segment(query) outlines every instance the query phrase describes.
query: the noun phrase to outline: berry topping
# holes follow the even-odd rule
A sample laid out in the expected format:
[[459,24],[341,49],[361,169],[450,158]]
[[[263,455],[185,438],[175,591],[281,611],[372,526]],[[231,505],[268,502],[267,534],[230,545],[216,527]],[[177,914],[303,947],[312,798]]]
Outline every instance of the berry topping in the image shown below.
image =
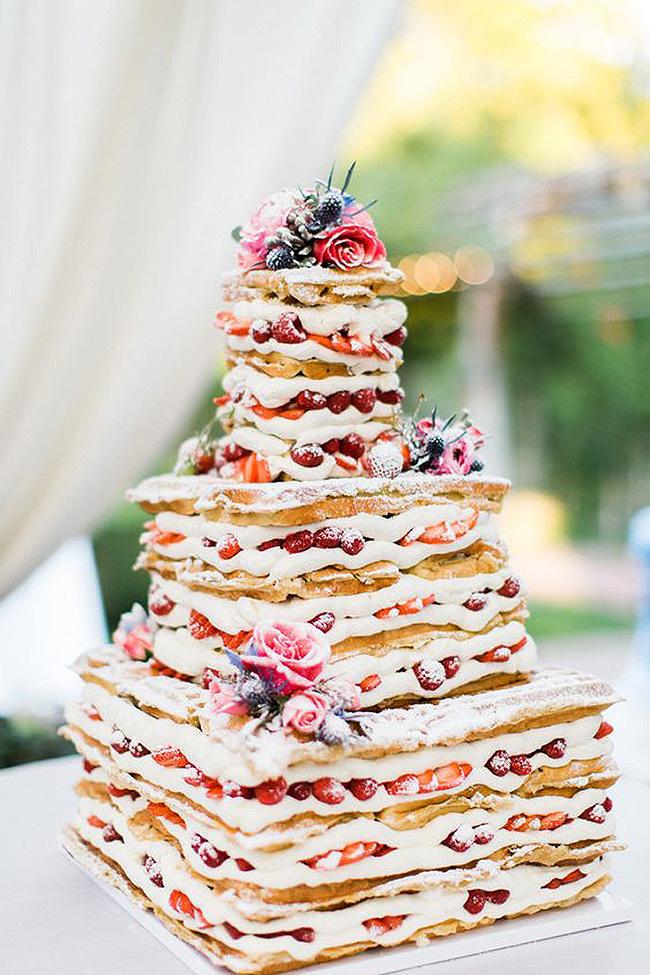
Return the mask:
[[201,541],[203,546],[208,548],[217,547],[217,540],[211,539],[206,536],[204,536]]
[[217,850],[213,845],[205,839],[200,845],[197,851],[199,857],[208,868],[215,869],[228,859],[228,854],[221,850]]
[[372,778],[351,779],[348,787],[353,796],[360,801],[366,801],[372,798],[377,791],[378,783]]
[[170,746],[166,746],[153,754],[154,759],[160,766],[167,767],[184,768],[188,766],[189,762],[183,753],[179,750]]
[[364,539],[360,532],[354,529],[347,528],[343,530],[340,541],[340,546],[345,553],[352,556],[359,554],[364,547]]
[[485,906],[486,901],[486,897],[484,892],[480,890],[473,890],[469,892],[463,906],[468,913],[475,915],[480,913]]
[[322,612],[310,620],[309,622],[322,632],[325,633],[329,632],[335,624],[335,615],[329,612]]
[[164,886],[162,874],[158,865],[154,858],[149,855],[145,854],[143,858],[142,863],[149,878],[152,883],[160,888]]
[[511,577],[507,579],[497,591],[499,595],[510,598],[517,596],[520,591],[520,582],[516,579]]
[[149,608],[151,612],[158,616],[164,616],[169,614],[175,606],[175,603],[159,590],[153,594],[149,601]]
[[579,818],[593,823],[600,824],[604,823],[606,818],[606,811],[603,804],[598,803],[590,807],[581,814]]
[[275,340],[280,343],[291,344],[298,344],[303,342],[307,339],[307,335],[297,315],[289,313],[283,313],[272,324],[272,335]]
[[374,407],[377,397],[375,390],[370,388],[366,388],[354,392],[351,396],[351,400],[352,406],[356,408],[359,412],[366,414],[371,413]]
[[394,346],[401,347],[405,342],[407,335],[407,331],[406,327],[402,325],[393,331],[384,336],[385,341]]
[[306,551],[312,547],[313,543],[313,536],[311,531],[305,529],[290,534],[285,537],[283,546],[286,551],[291,554],[296,554]]
[[327,526],[317,530],[313,535],[313,545],[318,548],[327,549],[332,549],[340,546],[343,538],[343,530],[334,526]]
[[465,763],[460,763],[452,762],[436,769],[436,774],[438,782],[437,789],[451,789],[456,788],[462,784],[465,779],[472,771],[472,766]]
[[567,745],[566,739],[562,738],[557,738],[542,747],[541,751],[545,753],[549,758],[556,759],[561,759],[564,755],[566,751]]
[[434,691],[442,685],[446,676],[444,667],[439,661],[432,661],[422,660],[414,665],[413,671],[422,689],[428,691]]
[[341,439],[340,444],[340,453],[355,459],[360,459],[364,454],[366,447],[365,442],[359,434],[351,433]]
[[473,845],[475,841],[474,829],[470,826],[460,826],[443,840],[443,844],[452,850],[459,853],[463,853],[469,850]]
[[316,799],[324,803],[334,805],[341,803],[345,798],[345,789],[343,785],[340,781],[330,777],[323,777],[316,780],[313,784],[313,793]]
[[327,405],[331,412],[336,414],[340,414],[350,406],[351,398],[350,393],[344,390],[331,394],[327,398]]
[[108,824],[104,826],[102,832],[102,836],[103,840],[107,843],[116,841],[123,842],[123,837],[120,835],[112,824]]
[[290,450],[291,457],[299,466],[311,468],[319,466],[322,462],[324,457],[324,452],[318,444],[308,443],[309,444],[297,445]]
[[527,756],[523,754],[519,755],[514,755],[510,756],[510,770],[515,774],[519,776],[526,776],[531,774],[533,770],[532,764]]
[[487,824],[483,824],[474,827],[474,840],[476,844],[481,845],[489,844],[494,839],[495,833],[493,828]]
[[358,683],[358,686],[362,692],[368,692],[377,688],[381,683],[381,677],[376,674],[371,674]]
[[610,797],[606,797],[603,801],[602,805],[604,809],[607,813],[611,812],[613,806],[613,802]]
[[269,250],[265,259],[266,266],[272,271],[276,271],[292,267],[295,263],[294,252],[287,244],[278,244]]
[[150,750],[145,747],[142,743],[131,743],[129,746],[129,750],[132,756],[136,758],[144,757],[150,754]]
[[88,759],[84,758],[82,763],[83,769],[86,774],[91,774],[98,766],[90,762]]
[[262,319],[257,319],[252,322],[250,333],[254,341],[261,344],[269,341],[272,337],[272,328],[271,323]]
[[324,409],[327,405],[327,398],[318,392],[307,390],[298,394],[296,398],[296,404],[300,409],[309,410],[319,410]]
[[399,389],[392,390],[388,390],[384,391],[378,390],[376,394],[378,400],[382,403],[388,405],[397,405],[403,400],[403,392]]
[[496,750],[484,765],[497,777],[502,777],[508,774],[511,769],[511,758],[505,750]]
[[479,594],[475,594],[466,600],[463,605],[469,610],[472,611],[477,612],[485,608],[488,599],[483,595]]
[[299,801],[304,801],[310,796],[312,791],[311,786],[308,782],[299,781],[291,784],[288,788],[287,793],[290,797]]
[[110,738],[110,747],[119,754],[123,754],[129,750],[130,741],[119,729],[114,729]]
[[188,623],[188,628],[191,635],[194,639],[199,640],[214,636],[218,631],[211,623],[208,618],[192,609]]
[[338,452],[340,448],[340,443],[338,438],[332,438],[322,444],[322,448],[326,453],[330,454],[334,454]]
[[606,721],[602,721],[594,737],[596,739],[600,739],[612,733],[614,727]]
[[420,790],[420,784],[416,775],[407,773],[390,782],[385,784],[385,788],[389,795],[416,795]]
[[375,938],[380,937],[397,928],[401,925],[406,915],[400,916],[387,916],[379,918],[372,918],[362,922],[370,935]]
[[441,660],[440,662],[443,666],[446,678],[450,679],[456,675],[460,669],[461,663],[460,657],[456,655],[452,655]]
[[231,533],[229,533],[219,538],[216,544],[217,552],[220,558],[227,560],[232,558],[240,552],[241,548],[235,536]]
[[270,539],[263,542],[258,545],[257,548],[260,551],[264,551],[276,547],[282,547],[284,541],[280,538],[273,538],[275,539]]
[[287,784],[284,777],[273,780],[268,780],[255,787],[255,796],[258,801],[266,805],[271,805],[279,803],[287,793]]
[[223,446],[223,456],[225,461],[230,462],[234,462],[241,459],[246,455],[247,451],[237,443],[231,441]]
[[236,858],[235,862],[237,866],[241,871],[246,872],[250,871],[254,869],[253,865],[248,861],[243,858]]

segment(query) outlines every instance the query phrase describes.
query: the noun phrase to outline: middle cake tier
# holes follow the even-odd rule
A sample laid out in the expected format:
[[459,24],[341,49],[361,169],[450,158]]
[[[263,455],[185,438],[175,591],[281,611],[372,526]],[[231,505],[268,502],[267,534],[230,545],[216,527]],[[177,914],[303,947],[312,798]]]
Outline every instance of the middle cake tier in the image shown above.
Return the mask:
[[205,477],[156,478],[145,482],[130,495],[153,516],[142,537],[144,550],[138,564],[153,575],[148,608],[155,625],[153,652],[156,663],[176,673],[199,680],[206,669],[220,676],[233,673],[227,653],[246,645],[256,624],[270,618],[278,622],[310,622],[325,634],[333,649],[327,675],[343,676],[357,685],[364,708],[492,688],[517,681],[534,668],[536,647],[524,628],[527,615],[522,584],[511,572],[507,551],[496,535],[493,522],[509,485],[502,479],[405,474],[392,479],[369,478],[318,482],[235,485]]

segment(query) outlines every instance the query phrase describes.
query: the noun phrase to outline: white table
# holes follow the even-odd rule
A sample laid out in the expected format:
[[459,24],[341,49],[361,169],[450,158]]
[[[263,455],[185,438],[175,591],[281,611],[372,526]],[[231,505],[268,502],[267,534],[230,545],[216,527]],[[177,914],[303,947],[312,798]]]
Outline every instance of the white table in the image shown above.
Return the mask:
[[[78,758],[47,761],[0,772],[0,971],[9,975],[168,975],[187,975],[187,969],[77,868],[56,846],[56,835],[75,805],[72,787],[80,771]],[[631,778],[616,787],[619,834],[632,846],[632,852],[617,855],[615,890],[636,902],[635,922],[419,968],[418,975],[515,975],[553,975],[568,972],[585,972],[591,975],[611,975],[620,967],[628,975],[646,975],[650,969],[650,785]]]

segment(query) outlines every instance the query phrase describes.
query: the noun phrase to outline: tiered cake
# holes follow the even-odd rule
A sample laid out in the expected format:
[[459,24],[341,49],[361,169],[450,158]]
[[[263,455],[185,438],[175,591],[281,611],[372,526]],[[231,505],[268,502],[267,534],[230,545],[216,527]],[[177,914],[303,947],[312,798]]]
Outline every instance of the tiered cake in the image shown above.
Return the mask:
[[329,181],[306,191],[286,190],[270,198],[237,234],[239,267],[223,288],[230,308],[217,316],[226,337],[229,370],[216,411],[226,434],[217,440],[211,426],[181,448],[176,473],[144,482],[131,495],[149,513],[140,565],[152,575],[148,613],[138,606],[123,617],[111,647],[87,654],[76,666],[85,683],[83,700],[69,708],[65,732],[84,757],[78,815],[64,838],[69,853],[161,918],[177,935],[232,971],[272,973],[373,948],[424,940],[516,915],[574,903],[601,891],[609,879],[608,853],[615,848],[609,789],[617,779],[602,711],[616,700],[611,688],[596,679],[570,672],[535,672],[535,647],[525,628],[524,594],[492,525],[509,484],[481,474],[482,435],[465,414],[444,421],[434,413],[418,421],[401,417],[397,370],[406,333],[404,304],[384,297],[400,283],[366,209]]

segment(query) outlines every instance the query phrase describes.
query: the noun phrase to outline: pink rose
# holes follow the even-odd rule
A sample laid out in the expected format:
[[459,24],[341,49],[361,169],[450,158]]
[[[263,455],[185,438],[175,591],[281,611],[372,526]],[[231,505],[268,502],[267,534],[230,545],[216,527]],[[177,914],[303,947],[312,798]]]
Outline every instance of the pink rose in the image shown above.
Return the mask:
[[237,258],[239,266],[245,271],[258,264],[264,264],[268,248],[266,242],[267,238],[273,235],[280,227],[285,225],[287,215],[296,203],[297,199],[295,192],[291,190],[281,190],[265,200],[241,229],[241,233]]
[[213,710],[218,714],[237,715],[246,715],[248,711],[246,704],[235,695],[231,687],[222,683],[216,679],[212,679],[208,686]]
[[462,438],[453,443],[446,446],[442,454],[436,467],[436,473],[445,474],[459,474],[464,475],[469,473],[475,456],[474,446],[468,437],[464,436]]
[[322,724],[325,717],[330,707],[328,700],[324,695],[312,690],[306,690],[292,695],[286,703],[282,713],[282,720],[284,728],[291,728],[303,734],[308,735],[314,734]]
[[262,622],[255,625],[250,652],[240,658],[246,667],[257,672],[277,689],[289,692],[309,688],[318,680],[330,655],[330,647],[323,633],[310,623]]
[[386,258],[386,248],[378,236],[373,226],[369,227],[353,223],[347,223],[333,228],[314,241],[314,255],[319,263],[345,270],[360,267],[371,267]]

